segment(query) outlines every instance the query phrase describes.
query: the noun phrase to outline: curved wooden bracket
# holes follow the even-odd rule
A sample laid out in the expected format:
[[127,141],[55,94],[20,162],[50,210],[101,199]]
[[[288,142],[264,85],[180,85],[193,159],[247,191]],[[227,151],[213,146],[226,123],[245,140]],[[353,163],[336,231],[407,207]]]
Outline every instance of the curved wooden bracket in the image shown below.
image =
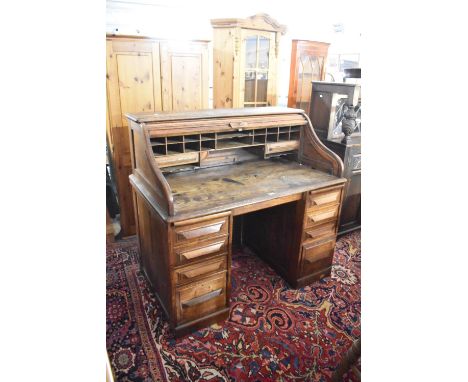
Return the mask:
[[323,144],[317,136],[314,130],[311,122],[308,116],[304,113],[302,113],[308,122],[308,124],[303,128],[304,132],[304,139],[301,140],[301,147],[299,156],[300,162],[308,165],[313,168],[327,172],[338,177],[342,177],[344,166],[341,158]]

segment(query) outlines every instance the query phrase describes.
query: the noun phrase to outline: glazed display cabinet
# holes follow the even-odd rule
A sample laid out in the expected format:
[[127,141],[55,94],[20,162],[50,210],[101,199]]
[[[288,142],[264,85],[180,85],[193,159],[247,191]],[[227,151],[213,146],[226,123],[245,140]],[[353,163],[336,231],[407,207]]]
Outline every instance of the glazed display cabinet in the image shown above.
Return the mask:
[[304,110],[308,115],[310,111],[310,106],[312,86],[312,81],[321,81],[325,80],[326,72],[326,65],[329,45],[328,43],[303,40],[292,40],[290,76],[288,99],[288,106]]
[[277,77],[278,55],[280,36],[285,33],[286,28],[265,14],[260,14],[244,19],[215,19],[210,21],[214,29],[213,42],[213,107],[220,108],[256,107],[273,106],[277,104]]

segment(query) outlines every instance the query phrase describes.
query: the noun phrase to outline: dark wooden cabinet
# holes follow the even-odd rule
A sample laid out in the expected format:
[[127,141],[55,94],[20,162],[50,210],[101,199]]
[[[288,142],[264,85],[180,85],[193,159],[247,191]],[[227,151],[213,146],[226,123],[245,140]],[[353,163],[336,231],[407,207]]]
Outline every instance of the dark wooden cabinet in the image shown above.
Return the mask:
[[303,40],[292,40],[290,76],[288,99],[288,107],[298,108],[303,110],[308,114],[310,111],[310,105],[312,85],[312,81],[324,81],[326,74],[326,66],[329,43]]
[[[348,179],[346,186],[338,233],[340,235],[360,228],[361,224],[361,136],[360,110],[361,106],[360,95],[360,84],[313,82],[312,95],[312,106],[309,115],[315,131],[324,144],[341,158],[344,164],[343,176]],[[349,140],[344,140],[344,134],[341,128],[344,116],[345,105],[353,105],[358,112],[357,125]]]
[[227,318],[231,292],[231,256],[233,239],[252,249],[275,269],[293,288],[301,287],[330,274],[334,248],[346,179],[342,178],[343,164],[339,157],[323,145],[314,133],[309,120],[302,110],[285,108],[268,107],[264,108],[220,109],[186,113],[149,113],[129,115],[132,170],[130,180],[132,184],[142,268],[153,288],[176,334],[180,335]]
[[345,194],[340,219],[338,235],[340,235],[361,228],[361,136],[353,136],[349,141],[344,143],[339,140],[328,140],[324,139],[323,142],[327,147],[338,155],[342,160],[344,164],[344,168],[343,177],[347,178],[348,182],[345,187]]

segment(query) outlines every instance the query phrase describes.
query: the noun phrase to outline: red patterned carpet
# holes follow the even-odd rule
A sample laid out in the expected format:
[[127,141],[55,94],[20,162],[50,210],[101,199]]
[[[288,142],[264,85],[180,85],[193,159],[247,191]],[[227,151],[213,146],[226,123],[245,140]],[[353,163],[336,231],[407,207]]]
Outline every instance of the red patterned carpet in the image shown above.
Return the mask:
[[229,319],[221,325],[214,325],[176,340],[168,333],[168,325],[138,265],[136,238],[107,245],[107,350],[117,381],[329,381],[340,360],[355,339],[360,336],[360,231],[346,235],[337,241],[332,276],[298,290],[291,289],[268,265],[251,253],[234,253],[233,258],[231,310]]

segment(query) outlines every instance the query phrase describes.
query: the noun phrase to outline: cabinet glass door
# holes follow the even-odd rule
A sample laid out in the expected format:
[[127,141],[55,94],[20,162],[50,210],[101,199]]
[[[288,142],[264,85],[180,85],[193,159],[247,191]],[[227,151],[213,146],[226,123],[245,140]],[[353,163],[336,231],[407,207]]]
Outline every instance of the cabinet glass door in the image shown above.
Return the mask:
[[243,103],[244,107],[257,107],[268,106],[268,92],[270,65],[271,43],[271,37],[258,34],[246,36],[244,40],[244,59],[242,68],[244,77],[244,96]]
[[297,67],[298,72],[297,76],[296,101],[296,108],[302,109],[308,111],[310,106],[310,100],[312,88],[312,81],[320,81],[321,79],[324,63],[324,57],[320,57],[313,55],[303,54],[298,58]]

